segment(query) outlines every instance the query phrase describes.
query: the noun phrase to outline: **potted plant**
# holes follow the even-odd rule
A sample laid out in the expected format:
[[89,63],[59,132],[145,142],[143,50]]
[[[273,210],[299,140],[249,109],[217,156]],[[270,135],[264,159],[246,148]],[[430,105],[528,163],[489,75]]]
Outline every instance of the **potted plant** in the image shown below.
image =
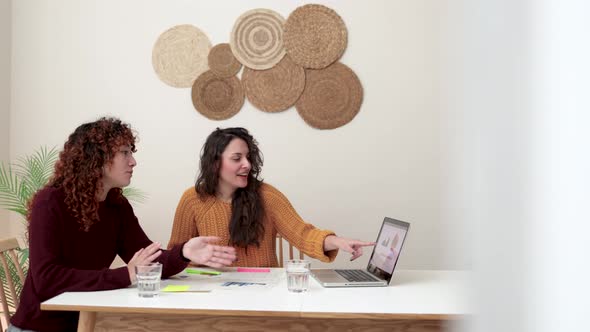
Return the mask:
[[[27,222],[27,205],[29,201],[36,192],[47,184],[54,171],[54,165],[58,158],[59,152],[56,147],[49,149],[46,147],[41,147],[32,154],[24,157],[18,158],[17,162],[5,164],[0,161],[0,207],[21,215],[21,220],[26,226]],[[123,193],[129,201],[140,203],[144,201],[146,196],[141,190],[131,187],[123,188]],[[28,271],[28,249],[26,247],[18,251],[18,260],[25,273]],[[9,273],[13,276],[13,280],[18,280],[16,266],[9,264]],[[0,268],[0,277],[3,282],[6,286],[4,270]],[[23,285],[17,283],[14,287],[19,295]],[[8,298],[9,305],[14,308],[14,302],[12,298]],[[28,238],[25,231],[24,242],[28,244]],[[11,292],[5,292],[7,295]]]

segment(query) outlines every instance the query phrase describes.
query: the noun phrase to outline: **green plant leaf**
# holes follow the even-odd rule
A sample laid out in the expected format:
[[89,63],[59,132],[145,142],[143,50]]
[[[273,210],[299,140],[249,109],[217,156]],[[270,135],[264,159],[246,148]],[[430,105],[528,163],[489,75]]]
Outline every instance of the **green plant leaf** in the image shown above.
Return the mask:
[[11,166],[0,162],[0,205],[6,209],[20,214],[25,217],[27,212],[26,206],[27,202],[30,197],[30,194],[24,182],[13,171]]
[[26,276],[26,271],[28,268],[29,248],[18,248],[16,249],[17,253],[17,258],[18,256],[19,263],[23,269]]
[[[28,202],[37,191],[46,185],[53,173],[54,166],[60,152],[54,147],[50,149],[46,147],[42,147],[30,156],[18,158],[16,163],[8,164],[0,163],[0,206],[6,209],[17,213],[26,218]],[[24,223],[27,220],[23,219]]]
[[122,189],[123,193],[123,194],[130,202],[137,203],[144,203],[147,199],[147,194],[141,190],[133,187],[126,187]]
[[48,181],[53,174],[54,169],[54,165],[57,160],[59,152],[54,146],[50,151],[46,147],[42,147],[37,151],[33,155],[18,159],[19,163],[15,164],[15,172],[26,184],[27,189],[29,189],[31,195],[35,193],[46,185]]

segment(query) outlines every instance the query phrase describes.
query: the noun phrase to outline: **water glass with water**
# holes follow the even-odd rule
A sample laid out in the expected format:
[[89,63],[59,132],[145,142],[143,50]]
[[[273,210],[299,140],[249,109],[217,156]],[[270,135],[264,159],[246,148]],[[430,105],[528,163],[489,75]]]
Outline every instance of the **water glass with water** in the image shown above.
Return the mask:
[[305,260],[288,260],[286,266],[288,289],[289,291],[298,293],[307,291],[309,287],[310,262]]
[[151,264],[139,265],[135,266],[136,275],[137,281],[138,295],[141,297],[145,297],[150,298],[158,295],[160,289],[160,285],[162,270],[162,263],[149,263]]

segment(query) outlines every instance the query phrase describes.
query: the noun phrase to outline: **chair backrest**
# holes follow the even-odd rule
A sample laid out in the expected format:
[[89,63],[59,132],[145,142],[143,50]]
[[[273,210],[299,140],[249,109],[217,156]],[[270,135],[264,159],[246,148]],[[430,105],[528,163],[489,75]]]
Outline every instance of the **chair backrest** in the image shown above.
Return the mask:
[[[278,260],[279,267],[283,267],[284,265],[283,244],[283,237],[279,234],[277,232],[277,236],[276,238],[277,242],[276,244],[278,251],[279,255]],[[288,243],[289,251],[289,260],[290,260],[294,259],[294,248],[292,244],[287,242]],[[299,255],[299,259],[303,259],[304,258],[304,254],[300,251],[298,250]]]
[[[0,240],[0,268],[2,276],[2,287],[0,287],[0,299],[2,306],[2,315],[7,323],[9,322],[10,318],[11,309],[14,310],[18,307],[19,297],[16,290],[17,283],[22,286],[24,284],[25,278],[22,268],[18,261],[17,255],[15,249],[20,248],[16,238],[9,238]],[[3,331],[4,329],[0,320],[0,327]]]

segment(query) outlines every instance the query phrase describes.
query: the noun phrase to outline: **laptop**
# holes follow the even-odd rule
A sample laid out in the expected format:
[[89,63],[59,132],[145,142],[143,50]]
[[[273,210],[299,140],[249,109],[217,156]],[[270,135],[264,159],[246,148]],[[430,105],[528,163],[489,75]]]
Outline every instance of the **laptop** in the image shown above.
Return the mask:
[[366,269],[311,269],[312,276],[324,287],[365,287],[388,286],[391,279],[405,239],[409,229],[410,224],[406,222],[386,217],[385,217],[378,236]]

